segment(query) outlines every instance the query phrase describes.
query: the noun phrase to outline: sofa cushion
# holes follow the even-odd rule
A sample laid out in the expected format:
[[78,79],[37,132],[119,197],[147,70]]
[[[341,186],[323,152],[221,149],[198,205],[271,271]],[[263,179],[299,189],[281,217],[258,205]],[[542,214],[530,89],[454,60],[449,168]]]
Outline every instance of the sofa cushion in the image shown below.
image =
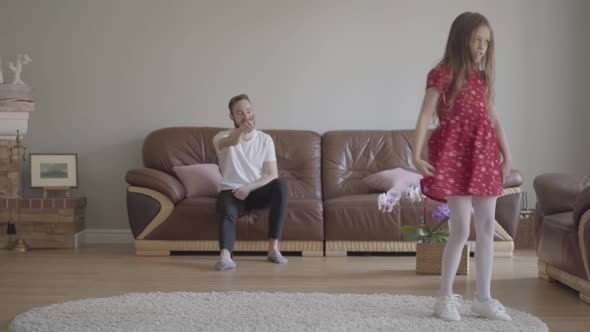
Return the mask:
[[[315,199],[298,199],[289,201],[282,233],[282,240],[304,241],[320,241],[324,240],[324,231],[323,210],[322,201]],[[253,210],[245,216],[240,218],[249,217],[247,240],[254,241],[263,241],[268,240],[269,226],[269,209],[263,209],[261,210]]]
[[[159,226],[144,239],[149,240],[192,241],[203,240],[209,240],[218,241],[219,221],[220,217],[216,210],[217,199],[209,197],[194,197],[185,199],[176,205],[170,216]],[[290,201],[287,208],[286,218],[283,228],[282,240],[305,241],[322,241],[324,229],[322,201],[313,199],[301,199]],[[269,209],[254,209],[241,214],[236,223],[236,240],[259,241],[268,241],[268,217]]]
[[377,194],[367,194],[363,195],[348,195],[326,200],[324,204],[325,217],[324,222],[325,226],[325,239],[328,241],[397,241],[401,240],[401,235],[400,230],[401,222],[400,209],[396,208],[390,213],[382,213],[377,208]]
[[391,189],[397,190],[403,192],[412,187],[419,186],[422,176],[417,173],[408,171],[399,167],[397,168],[381,171],[367,176],[364,180],[370,188],[375,191],[387,191]]
[[185,187],[186,193],[186,197],[217,197],[222,176],[221,176],[218,165],[214,164],[193,164],[195,165],[181,166],[175,166],[173,169],[176,174]]
[[578,234],[577,228],[573,219],[573,212],[566,212],[549,215],[544,215],[541,229],[540,240],[537,252],[538,257],[545,262],[569,273],[585,279],[586,277],[585,269],[579,247]]
[[570,232],[574,233],[577,232],[577,228],[574,222],[573,216],[573,212],[564,212],[566,213],[561,213],[549,215],[544,216],[544,224],[548,225],[542,227],[549,227],[553,230],[558,230],[565,232]]
[[[377,208],[377,200],[378,194],[367,194],[363,195],[349,195],[326,200],[324,206],[325,240],[330,241],[403,241],[400,227],[407,225],[418,226],[423,215],[423,202],[415,202],[402,198],[392,212],[388,213],[380,212]],[[433,229],[439,222],[431,217],[431,213],[442,203],[428,199],[428,214],[425,222]],[[472,219],[469,240],[474,241],[477,237]],[[502,240],[499,234],[495,233],[494,240]]]
[[[377,200],[378,194],[367,194],[363,195],[351,195],[334,198],[325,201],[325,218],[326,240],[335,241],[402,241],[400,226],[409,225],[419,225],[423,212],[423,203],[410,201],[402,198],[391,213],[383,213],[377,209]],[[440,203],[428,200],[429,210],[433,211]],[[436,222],[428,215],[427,222],[430,226],[434,226]]]
[[[322,137],[322,187],[325,199],[329,199],[349,195],[369,194],[371,191],[364,178],[379,171],[399,167],[414,171],[415,167],[412,162],[412,149],[410,142],[414,142],[414,130],[396,130],[392,131],[378,130],[345,130],[326,132]],[[424,159],[427,155],[427,151],[426,146],[422,152]]]

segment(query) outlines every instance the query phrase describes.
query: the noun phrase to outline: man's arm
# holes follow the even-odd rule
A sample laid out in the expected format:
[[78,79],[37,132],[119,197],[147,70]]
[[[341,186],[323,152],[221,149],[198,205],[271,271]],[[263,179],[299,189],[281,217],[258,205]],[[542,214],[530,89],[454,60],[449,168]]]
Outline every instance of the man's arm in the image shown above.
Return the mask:
[[231,133],[227,136],[218,140],[217,146],[218,152],[228,147],[238,145],[242,136],[242,135],[250,133],[254,129],[254,125],[251,121],[247,121],[243,123],[239,127],[231,131]]
[[216,146],[218,151],[220,151],[228,147],[237,145],[240,141],[242,134],[243,136],[242,130],[239,128],[232,130],[230,134],[229,135],[218,140]]
[[278,169],[276,160],[274,161],[267,161],[263,163],[264,177],[257,181],[233,190],[234,196],[241,200],[245,199],[251,191],[255,190],[267,184],[278,177]]

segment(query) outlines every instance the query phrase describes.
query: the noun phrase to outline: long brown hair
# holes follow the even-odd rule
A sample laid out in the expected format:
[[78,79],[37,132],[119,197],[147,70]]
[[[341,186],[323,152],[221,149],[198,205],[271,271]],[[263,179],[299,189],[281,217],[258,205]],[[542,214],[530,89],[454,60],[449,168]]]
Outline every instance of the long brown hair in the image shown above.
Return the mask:
[[[472,12],[464,12],[457,17],[453,22],[450,29],[444,55],[439,64],[447,64],[450,70],[449,82],[455,77],[455,83],[452,89],[449,107],[455,102],[456,97],[462,86],[465,80],[469,80],[473,69],[477,69],[484,77],[487,86],[486,90],[486,94],[488,106],[493,102],[495,96],[494,83],[495,64],[494,37],[493,31],[489,22],[486,17],[478,13]],[[474,63],[470,47],[470,42],[476,29],[481,26],[486,26],[490,31],[490,40],[486,52],[478,66]]]

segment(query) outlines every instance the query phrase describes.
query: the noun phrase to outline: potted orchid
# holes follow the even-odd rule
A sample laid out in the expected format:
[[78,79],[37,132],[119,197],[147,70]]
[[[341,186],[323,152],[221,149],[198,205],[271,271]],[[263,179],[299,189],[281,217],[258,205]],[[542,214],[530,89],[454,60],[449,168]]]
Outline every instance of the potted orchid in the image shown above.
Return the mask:
[[421,225],[417,226],[401,226],[401,230],[404,240],[409,241],[417,241],[429,244],[435,244],[433,243],[444,244],[448,240],[449,232],[443,228],[449,222],[450,214],[448,205],[441,205],[436,208],[432,215],[433,219],[440,221],[435,227],[431,228],[426,224],[426,220],[428,201],[426,197],[422,195],[419,187],[412,187],[401,193],[395,189],[390,190],[386,193],[379,195],[378,202],[378,207],[381,212],[391,212],[398,203],[402,196],[412,202],[423,202],[424,206],[423,216],[421,220]]
[[[450,211],[448,205],[444,204],[437,207],[432,214],[432,218],[439,222],[432,228],[427,225],[426,220],[428,213],[428,200],[420,191],[419,187],[413,187],[402,193],[398,190],[392,189],[378,196],[378,207],[381,212],[391,212],[399,202],[402,197],[413,202],[423,202],[423,212],[420,225],[416,226],[402,226],[400,230],[405,241],[417,241],[416,248],[416,272],[423,274],[440,274],[441,268],[442,255],[446,242],[448,241],[450,228]],[[457,274],[468,274],[468,247],[465,245]]]
[[450,211],[447,204],[438,206],[432,214],[433,219],[438,220],[438,224],[431,229],[423,220],[423,225],[417,226],[402,226],[400,230],[401,230],[404,240],[411,241],[419,241],[428,244],[443,244],[447,242],[450,233],[442,227],[448,224]]

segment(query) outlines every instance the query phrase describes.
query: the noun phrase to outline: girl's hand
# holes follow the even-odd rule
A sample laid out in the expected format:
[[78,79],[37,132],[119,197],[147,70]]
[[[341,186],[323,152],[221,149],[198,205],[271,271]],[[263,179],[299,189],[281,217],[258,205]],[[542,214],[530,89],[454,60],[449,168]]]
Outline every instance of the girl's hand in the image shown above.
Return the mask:
[[414,164],[418,171],[424,176],[434,176],[435,169],[432,165],[425,161],[421,159],[419,159],[414,161]]
[[501,164],[501,168],[503,179],[504,179],[511,174],[512,166],[512,164],[511,160],[507,159],[505,159]]

